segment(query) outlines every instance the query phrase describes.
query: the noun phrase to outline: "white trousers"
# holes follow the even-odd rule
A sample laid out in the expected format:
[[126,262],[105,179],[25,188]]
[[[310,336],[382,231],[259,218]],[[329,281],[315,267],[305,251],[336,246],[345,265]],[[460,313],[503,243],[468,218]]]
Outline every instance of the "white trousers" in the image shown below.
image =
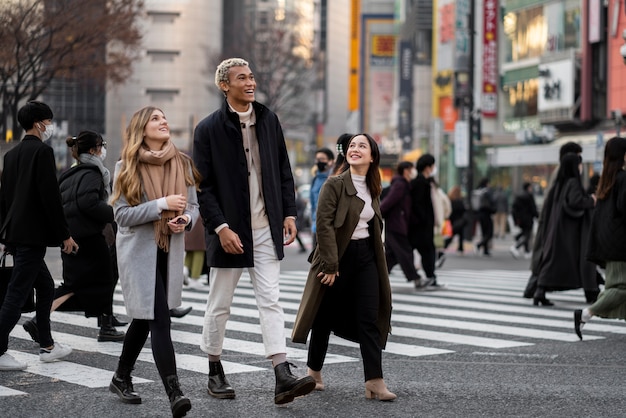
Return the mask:
[[[248,268],[256,299],[265,351],[267,358],[279,353],[286,353],[286,340],[284,328],[284,313],[282,308],[279,304],[279,287],[280,263],[277,257],[269,226],[253,231],[254,267]],[[222,354],[226,325],[230,315],[230,309],[236,287],[244,268],[219,268],[211,267],[210,274],[210,287],[204,319],[201,348],[206,354],[218,356]]]

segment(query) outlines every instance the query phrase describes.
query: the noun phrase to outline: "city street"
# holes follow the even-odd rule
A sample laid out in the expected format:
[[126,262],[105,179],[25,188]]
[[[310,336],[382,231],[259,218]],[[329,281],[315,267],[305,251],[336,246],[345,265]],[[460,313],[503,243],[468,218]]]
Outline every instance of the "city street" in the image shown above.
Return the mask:
[[[208,362],[199,347],[207,289],[185,288],[183,306],[192,306],[194,311],[182,319],[173,319],[172,331],[182,389],[192,402],[190,417],[508,417],[621,417],[626,415],[624,351],[626,347],[626,324],[622,321],[594,319],[583,329],[584,341],[579,341],[573,330],[572,310],[586,306],[582,289],[548,295],[555,307],[537,307],[521,296],[529,275],[528,260],[513,258],[508,251],[510,240],[495,240],[492,258],[477,256],[468,245],[464,255],[457,254],[453,243],[442,268],[437,273],[439,282],[446,285],[445,290],[416,292],[396,266],[391,275],[393,298],[392,333],[382,357],[387,387],[399,396],[396,402],[386,403],[365,399],[362,365],[358,345],[332,337],[323,373],[326,388],[281,407],[273,405],[274,373],[264,353],[252,287],[246,273],[242,278],[235,297],[227,331],[223,364],[237,395],[235,400],[217,400],[206,393]],[[133,372],[135,387],[144,400],[140,405],[123,404],[108,388],[121,348],[121,343],[98,343],[96,320],[77,313],[54,312],[51,319],[54,338],[75,348],[66,361],[48,364],[38,362],[38,348],[20,325],[33,314],[25,314],[10,336],[9,353],[30,365],[26,371],[0,373],[0,415],[10,417],[171,417],[165,391],[159,379],[148,342]],[[286,317],[286,336],[290,335],[309,265],[296,244],[287,247],[281,275],[281,298]],[[298,366],[294,374],[306,373],[306,346],[288,341],[288,359]],[[56,249],[49,249],[47,260],[55,278],[60,277],[60,258]],[[120,287],[115,294],[115,313],[126,319]]]

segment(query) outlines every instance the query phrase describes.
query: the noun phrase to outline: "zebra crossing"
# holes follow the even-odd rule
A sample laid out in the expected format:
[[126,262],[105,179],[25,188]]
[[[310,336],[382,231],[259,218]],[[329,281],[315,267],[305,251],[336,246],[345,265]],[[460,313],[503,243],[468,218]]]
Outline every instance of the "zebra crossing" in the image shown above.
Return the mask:
[[[438,281],[446,285],[443,290],[416,292],[399,271],[394,270],[390,276],[393,300],[392,329],[383,358],[423,357],[479,351],[497,355],[507,350],[518,349],[544,343],[577,343],[578,339],[573,331],[572,310],[584,306],[584,296],[582,290],[555,293],[550,295],[556,307],[532,307],[532,301],[520,297],[529,273],[525,271],[488,270],[443,270],[438,273]],[[227,374],[266,372],[271,366],[266,363],[254,295],[248,274],[244,272],[234,298],[224,346],[224,368]],[[183,306],[193,306],[193,312],[183,318],[172,318],[172,336],[177,353],[177,368],[206,376],[208,369],[207,357],[199,348],[208,289],[186,288],[183,292]],[[67,362],[39,363],[35,344],[31,349],[9,349],[10,354],[29,366],[24,372],[2,372],[31,374],[90,388],[106,388],[110,381],[113,370],[98,367],[98,361],[83,365],[69,356]],[[94,318],[85,318],[82,313],[54,312],[51,316],[54,338],[73,347],[74,352],[87,352],[96,358],[118,358],[123,344],[116,342],[97,342],[95,338],[96,325]],[[285,335],[288,339],[288,359],[305,364],[307,352],[304,345],[290,343],[289,338],[308,271],[283,271],[281,275],[281,304],[285,311]],[[357,344],[331,336],[326,364],[361,362]],[[626,334],[626,326],[623,321],[596,320],[585,326],[585,341],[601,340],[613,334]],[[0,398],[27,394],[22,385],[4,385],[0,380]],[[121,291],[118,287],[114,297],[114,313],[125,315]],[[11,334],[12,339],[31,341],[19,322]],[[151,350],[144,347],[137,361],[154,363]],[[140,385],[154,380],[134,375],[134,384]]]

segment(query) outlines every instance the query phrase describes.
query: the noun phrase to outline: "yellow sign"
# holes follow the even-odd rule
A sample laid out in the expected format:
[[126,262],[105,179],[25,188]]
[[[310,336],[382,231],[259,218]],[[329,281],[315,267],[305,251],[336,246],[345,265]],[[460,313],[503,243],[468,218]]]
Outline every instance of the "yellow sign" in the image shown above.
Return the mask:
[[5,140],[6,143],[11,142],[13,139],[13,133],[11,129],[8,129],[6,133]]
[[350,64],[348,102],[348,111],[357,111],[359,107],[359,44],[360,38],[359,34],[360,30],[360,0],[352,0],[351,30],[350,33]]

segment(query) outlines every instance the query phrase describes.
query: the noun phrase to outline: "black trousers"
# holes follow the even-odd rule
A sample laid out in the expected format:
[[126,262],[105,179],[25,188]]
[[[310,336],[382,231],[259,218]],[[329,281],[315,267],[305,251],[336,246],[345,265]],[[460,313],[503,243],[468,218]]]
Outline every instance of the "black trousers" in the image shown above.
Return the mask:
[[490,254],[489,251],[490,242],[493,237],[493,222],[491,214],[489,211],[481,210],[478,213],[478,218],[480,225],[481,229],[482,239],[477,245],[478,248],[483,247],[483,254]]
[[395,265],[399,264],[405,276],[409,282],[419,280],[419,276],[415,268],[413,253],[413,249],[408,239],[408,236],[392,231],[386,230],[385,235],[385,254],[388,272],[390,272]]
[[171,321],[167,299],[167,286],[166,282],[167,272],[167,254],[158,248],[155,294],[154,320],[133,319],[126,333],[122,351],[119,361],[120,366],[132,369],[150,333],[153,356],[160,376],[165,385],[167,376],[176,375],[176,363],[173,345],[171,338]]
[[33,286],[36,291],[36,318],[38,326],[40,347],[48,347],[54,344],[50,329],[50,311],[54,295],[54,282],[44,260],[46,252],[46,247],[17,246],[12,248],[14,267],[5,298],[0,309],[0,356],[7,351],[9,335],[21,317],[21,310]]
[[533,225],[528,226],[525,225],[521,227],[521,232],[515,236],[516,243],[514,248],[518,248],[524,245],[525,252],[530,254],[530,241],[532,230]]
[[345,306],[349,303],[353,310],[352,315],[356,321],[358,340],[363,361],[365,381],[383,377],[382,368],[382,349],[380,343],[380,332],[376,324],[378,316],[379,296],[379,279],[373,250],[369,239],[351,241],[344,255],[340,261],[339,274],[333,286],[327,288],[312,328],[308,354],[307,366],[316,372],[321,370],[327,353],[329,337],[339,311],[345,316]]
[[425,273],[428,278],[436,278],[435,274],[436,250],[434,243],[434,235],[433,226],[431,225],[410,230],[410,240],[413,248],[417,250],[420,254],[422,267]]

